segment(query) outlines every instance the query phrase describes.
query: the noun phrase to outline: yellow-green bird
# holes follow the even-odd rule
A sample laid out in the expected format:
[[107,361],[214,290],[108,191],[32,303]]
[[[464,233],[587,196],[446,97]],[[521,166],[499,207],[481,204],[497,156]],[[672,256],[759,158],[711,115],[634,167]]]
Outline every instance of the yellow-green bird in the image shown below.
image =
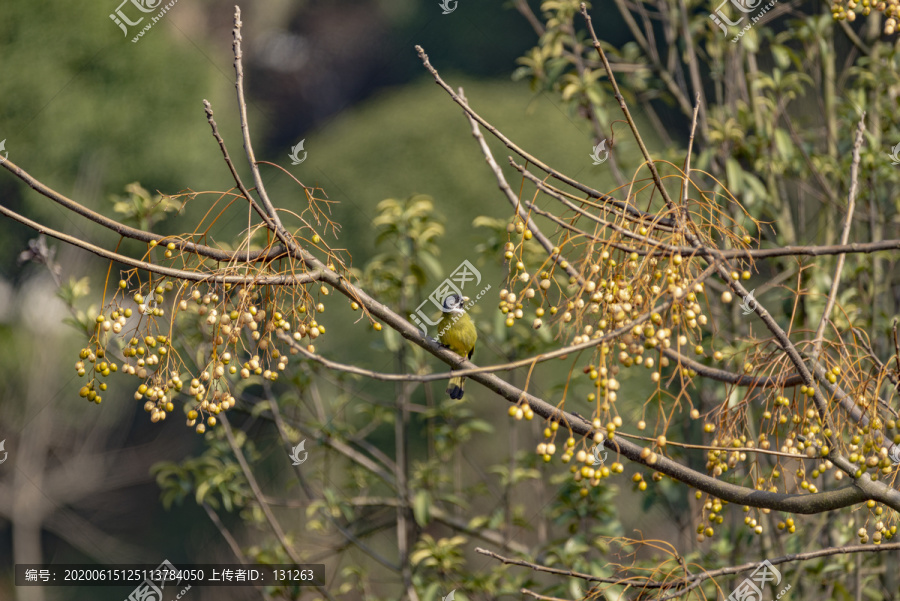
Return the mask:
[[[445,298],[442,308],[443,316],[438,325],[439,339],[442,345],[448,348],[462,357],[471,359],[477,339],[477,331],[472,321],[465,310],[465,303],[470,299],[454,293]],[[461,399],[464,394],[464,377],[455,377],[450,379],[447,390],[448,395],[453,399]]]

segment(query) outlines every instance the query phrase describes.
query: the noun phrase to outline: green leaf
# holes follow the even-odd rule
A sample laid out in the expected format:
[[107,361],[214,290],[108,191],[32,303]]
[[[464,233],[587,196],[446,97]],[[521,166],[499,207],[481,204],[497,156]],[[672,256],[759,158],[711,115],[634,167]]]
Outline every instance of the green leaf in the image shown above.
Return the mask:
[[782,157],[789,160],[794,154],[794,145],[787,131],[782,128],[777,128],[775,131],[775,142],[777,150]]
[[424,527],[430,522],[430,513],[431,497],[429,492],[425,491],[418,491],[413,500],[413,513],[417,524]]
[[392,328],[386,328],[382,331],[385,347],[392,352],[397,352],[400,346],[400,338],[398,333]]
[[252,417],[258,417],[266,411],[270,410],[270,401],[260,401],[253,405],[251,412]]
[[767,198],[767,191],[763,183],[755,176],[749,173],[743,172],[743,178],[744,190],[746,191],[748,199],[748,205],[753,203],[754,200]]
[[209,481],[204,481],[199,484],[196,491],[195,496],[195,500],[198,505],[203,503],[205,497],[209,490],[211,485]]
[[741,188],[743,169],[738,161],[730,157],[726,162],[726,171],[729,190],[735,195]]
[[495,430],[492,425],[486,421],[477,419],[474,419],[467,423],[467,426],[473,431],[485,433],[491,433]]
[[443,273],[443,268],[439,260],[429,252],[423,252],[418,255],[418,259],[426,269],[430,275],[437,278],[441,278]]
[[411,564],[415,566],[422,562],[427,558],[431,556],[432,551],[429,549],[420,549],[410,554],[409,559]]
[[788,49],[784,46],[776,44],[771,45],[771,51],[776,64],[783,69],[787,69],[790,64],[790,55]]

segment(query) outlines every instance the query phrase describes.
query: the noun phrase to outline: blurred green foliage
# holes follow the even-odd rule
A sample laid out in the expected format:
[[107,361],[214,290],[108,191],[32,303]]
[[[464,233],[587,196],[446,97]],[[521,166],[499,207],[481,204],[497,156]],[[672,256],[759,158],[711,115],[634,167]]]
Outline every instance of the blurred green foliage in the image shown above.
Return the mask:
[[[204,39],[175,41],[162,21],[136,44],[124,39],[108,16],[116,7],[116,2],[93,4],[90,9],[52,0],[7,3],[0,23],[0,53],[3,57],[3,96],[0,100],[0,138],[5,138],[10,159],[47,185],[92,208],[102,210],[108,194],[119,192],[127,183],[139,179],[145,188],[173,193],[190,186],[201,190],[228,176],[205,119],[201,101],[207,97],[216,109],[230,109],[231,86],[203,54]],[[58,207],[8,175],[0,179],[0,194],[8,206],[23,208],[26,214],[52,226],[64,224],[77,234],[105,242],[115,238],[82,221],[64,219]],[[4,219],[0,226],[11,235],[0,236],[0,255],[12,256],[30,233]],[[2,273],[8,277],[14,271],[5,263]],[[226,134],[237,130],[226,123],[222,128]]]
[[[227,56],[208,61],[204,41],[175,41],[167,31],[153,30],[136,45],[122,40],[107,16],[113,5],[87,10],[56,2],[14,3],[4,8],[0,37],[4,88],[0,126],[11,159],[47,183],[98,209],[117,211],[150,228],[147,210],[160,192],[228,188],[232,184],[203,115],[200,99],[211,98],[220,129],[245,180]],[[344,227],[333,245],[345,247],[382,298],[409,308],[462,259],[477,261],[488,282],[502,283],[507,271],[501,260],[505,226],[512,213],[476,146],[461,109],[425,76],[410,86],[386,90],[308,135],[306,162],[290,167],[287,148],[264,148],[257,152],[338,201],[331,217]],[[752,79],[753,103],[711,104],[707,146],[701,147],[694,167],[709,170],[737,194],[752,216],[779,223],[760,234],[776,245],[834,238],[835,222],[815,204],[823,196],[833,209],[845,196],[850,156],[848,135],[861,107],[881,117],[868,139],[862,163],[877,218],[871,227],[895,226],[900,205],[895,190],[900,174],[883,160],[883,146],[900,139],[895,107],[898,57],[896,47],[880,43],[851,70],[856,89],[843,90],[825,116],[841,126],[832,140],[822,139],[811,126],[796,132],[779,120],[787,114],[804,117],[800,102],[818,94],[806,59],[822,61],[813,69],[827,74],[835,29],[829,16],[810,15],[779,33],[759,26],[743,38],[744,51],[765,58]],[[473,574],[463,552],[473,539],[436,528],[438,511],[464,510],[468,527],[519,533],[538,519],[522,498],[497,502],[490,487],[521,491],[542,478],[552,479],[539,502],[556,529],[537,546],[545,563],[607,575],[608,537],[623,533],[613,497],[632,494],[605,484],[585,499],[567,475],[551,475],[534,454],[510,445],[501,457],[496,450],[513,436],[500,420],[504,409],[482,402],[484,391],[471,391],[466,404],[431,398],[423,386],[412,399],[427,406],[408,428],[415,459],[410,467],[417,538],[413,554],[416,586],[429,601],[450,590],[443,581],[465,581],[468,594],[513,595],[536,580],[532,573],[495,566]],[[516,77],[530,79],[532,96],[519,84],[481,80],[441,70],[450,85],[464,87],[471,106],[521,146],[576,179],[603,191],[614,185],[606,169],[592,169],[589,156],[594,136],[583,115],[591,107],[605,124],[617,111],[598,68],[579,73],[567,50],[576,2],[545,2],[550,18],[546,35],[520,59]],[[327,412],[288,425],[293,439],[312,431],[322,437],[370,444],[369,450],[391,449],[393,386],[376,384],[354,389],[343,376],[327,385],[316,384],[317,368],[303,365],[280,401],[299,406],[324,389]],[[256,509],[227,446],[212,432],[200,457],[157,465],[156,472],[166,507],[190,497],[214,507]],[[369,471],[345,463],[321,468],[321,495],[294,526],[333,543],[335,521],[364,522],[373,515],[351,500],[391,491]],[[394,335],[359,337],[345,307],[320,347],[323,353],[341,352],[342,361],[379,369],[402,342]],[[492,297],[474,312],[483,333],[479,360],[537,352],[549,344],[549,332],[506,329],[494,309]],[[872,297],[871,286],[889,267],[860,256],[849,260],[855,284],[840,297],[853,321],[864,306],[876,309],[865,325],[877,330],[890,314],[890,304]],[[0,179],[3,200],[50,224],[66,223],[56,208],[7,176]],[[670,97],[650,69],[638,69],[622,77],[627,100]],[[691,550],[685,559],[711,566],[729,559],[729,534],[750,545],[739,523],[706,548]],[[260,443],[239,441],[262,470],[284,460],[276,434],[260,427]],[[264,164],[263,171],[275,204],[289,208],[303,200],[291,178]],[[665,481],[645,496],[643,511],[688,510],[688,500]],[[464,467],[466,452],[487,456],[494,462],[481,468],[491,481],[468,474],[464,482],[453,481],[447,466]],[[340,592],[367,594],[371,576],[361,563],[343,571]],[[0,256],[14,257],[29,232],[3,221]],[[247,415],[268,420],[262,388],[256,380],[244,387]],[[466,57],[442,57],[440,44],[428,48],[433,64],[472,64],[488,36],[481,36]],[[284,553],[270,540],[248,546],[247,554],[256,561],[284,562]],[[651,64],[634,42],[607,49],[624,63]],[[251,126],[263,136],[279,122],[251,105]],[[444,368],[415,348],[404,366],[422,371]],[[241,211],[218,224],[226,240],[245,225]],[[825,177],[825,190],[796,201],[815,171]],[[805,285],[814,290],[828,289],[830,270],[809,272]],[[74,305],[86,290],[86,280],[73,280],[62,292]],[[633,145],[621,142],[624,173],[639,165]],[[552,395],[560,391],[559,374],[550,369],[540,385]],[[563,580],[547,591],[576,597],[584,591]],[[700,39],[708,15],[698,8],[688,16]],[[187,223],[208,209],[202,197],[188,206]],[[495,156],[509,177],[506,148],[490,140]],[[722,55],[722,42],[705,38],[712,64]],[[647,398],[650,382],[627,382],[636,397]],[[852,538],[852,529],[839,523],[832,534],[837,541]],[[650,128],[640,125],[654,152],[662,146]],[[817,316],[824,300],[811,297],[805,309]],[[177,229],[181,217],[155,224],[161,230]],[[834,570],[820,561],[804,568],[812,573]],[[678,144],[660,150],[660,155],[680,157]],[[684,137],[686,123],[674,123],[670,135]],[[272,478],[288,490],[296,484],[291,477]],[[638,507],[630,503],[623,516],[637,518]],[[259,521],[258,510],[242,516],[251,524]],[[109,198],[134,180],[124,197]],[[98,242],[116,242],[111,234],[100,234]],[[789,540],[788,551],[799,551],[797,539]],[[715,63],[704,74],[722,75]],[[127,395],[109,402],[133,403]]]

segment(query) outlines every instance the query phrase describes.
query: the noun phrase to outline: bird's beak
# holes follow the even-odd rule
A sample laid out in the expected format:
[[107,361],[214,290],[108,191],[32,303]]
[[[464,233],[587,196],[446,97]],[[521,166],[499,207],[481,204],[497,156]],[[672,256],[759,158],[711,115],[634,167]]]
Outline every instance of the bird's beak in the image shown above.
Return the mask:
[[462,298],[463,302],[469,302],[470,300],[470,298],[466,296],[465,296]]

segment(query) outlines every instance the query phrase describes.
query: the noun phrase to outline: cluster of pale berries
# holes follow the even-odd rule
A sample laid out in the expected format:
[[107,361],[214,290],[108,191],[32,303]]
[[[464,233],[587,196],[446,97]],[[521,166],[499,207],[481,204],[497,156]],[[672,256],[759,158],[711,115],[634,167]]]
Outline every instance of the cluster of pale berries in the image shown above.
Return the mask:
[[[651,381],[660,382],[660,368],[670,365],[665,356],[659,358],[659,367],[653,357],[643,357],[644,351],[676,346],[681,353],[688,349],[701,357],[707,353],[700,343],[691,345],[687,334],[672,332],[674,328],[702,339],[699,329],[709,323],[697,296],[706,292],[702,283],[690,284],[679,272],[684,258],[675,254],[665,270],[657,269],[658,261],[650,258],[649,265],[654,272],[636,276],[632,284],[625,280],[625,272],[637,273],[639,257],[635,253],[629,254],[621,266],[604,250],[599,263],[591,266],[590,274],[593,278],[600,272],[600,263],[609,269],[609,277],[585,282],[578,296],[562,305],[549,307],[550,316],[562,312],[561,323],[582,322],[585,316],[593,317],[594,324],[583,325],[571,341],[574,345],[602,337],[611,329],[626,327],[649,308],[637,286],[652,298],[657,298],[665,292],[674,296],[676,302],[665,316],[653,311],[649,323],[637,324],[617,343],[600,345],[601,361],[599,365],[588,365],[584,370],[597,389],[586,397],[590,403],[600,399],[599,409],[607,416],[617,398],[619,365],[628,368],[639,364],[651,370]],[[576,440],[570,435],[565,442],[560,457],[563,463],[575,463],[569,467],[575,481],[585,483],[579,494],[588,495],[588,486],[598,486],[601,480],[625,470],[620,462],[595,467],[594,455],[584,449],[576,450]],[[501,290],[499,308],[507,317],[507,327],[526,316],[524,303],[538,295],[528,284],[531,278],[521,260],[514,264],[516,272],[512,282],[519,281],[526,285],[519,293],[505,289]],[[746,452],[714,450],[709,452],[707,468],[717,476],[747,459]],[[824,457],[829,449],[816,439],[796,445],[790,437],[782,448],[783,452]],[[605,438],[613,438],[623,421],[616,415],[604,425],[598,417],[593,420],[594,433],[591,438],[595,444],[601,444]],[[552,421],[543,432],[547,441],[537,444],[536,453],[549,463],[557,452],[555,440],[559,424]],[[724,521],[720,513],[724,501],[713,500],[707,503],[709,525],[705,524],[698,528],[698,540],[714,535],[713,525]],[[666,436],[660,435],[654,446],[642,449],[642,458],[653,466],[666,445]],[[534,418],[531,409],[525,405],[509,407],[509,415],[517,420]],[[551,273],[545,271],[539,274],[537,285],[543,300],[552,285]],[[757,535],[764,529],[757,519],[747,515],[744,523]],[[744,436],[722,444],[752,448],[754,444]],[[805,491],[817,492],[816,486],[805,479],[802,467],[797,474]],[[535,309],[533,328],[543,326],[544,307]],[[752,276],[749,270],[731,272],[730,277],[735,280],[748,280]],[[639,472],[631,478],[640,491],[646,490],[647,483]],[[824,460],[812,473],[814,478],[833,466]],[[608,357],[618,345],[618,364],[607,367]],[[512,262],[515,247],[511,242],[505,248],[505,257]],[[814,396],[815,388],[802,386],[799,393],[808,397]],[[787,408],[791,405],[787,398],[778,396],[775,405]],[[779,528],[794,532],[793,519],[779,524]],[[827,377],[833,383],[841,370],[835,366]],[[726,290],[721,297],[723,303],[732,303],[733,295]],[[531,238],[527,229],[515,227],[525,241]],[[711,357],[718,362],[725,360],[722,351],[714,351]],[[682,367],[683,377],[695,377],[696,371]],[[703,428],[706,433],[715,433],[715,424],[705,423]],[[770,448],[764,434],[760,436],[760,448]],[[776,421],[783,426],[789,418],[782,412]],[[754,366],[748,362],[743,365],[744,373],[752,373]],[[806,417],[812,419],[818,416],[810,407]],[[699,419],[698,409],[691,409],[691,418]],[[662,478],[662,473],[653,472],[654,482]],[[790,418],[796,426],[801,416],[795,415]],[[637,427],[642,431],[647,425],[641,420]],[[569,278],[569,286],[576,285],[576,278]],[[817,435],[820,430],[815,428],[807,434]],[[779,478],[780,472],[776,468],[772,477]],[[720,441],[715,439],[711,446],[718,446]],[[771,418],[771,412],[767,411],[764,417]],[[559,249],[554,247],[553,254],[558,255]],[[566,269],[565,261],[558,265]]]
[[900,21],[900,1],[894,0],[872,2],[871,0],[845,0],[833,0],[831,11],[835,20],[846,20],[851,22],[855,20],[857,12],[861,13],[864,16],[868,16],[873,8],[877,11],[883,13],[886,18],[883,30],[884,35],[891,35],[897,32],[898,19]]
[[[272,346],[272,335],[277,329],[288,333],[298,342],[306,338],[314,340],[325,333],[325,327],[307,315],[307,307],[301,304],[290,310],[294,317],[302,321],[295,328],[281,311],[273,310],[270,315],[254,303],[252,291],[242,288],[237,293],[236,307],[228,311],[217,293],[204,294],[196,289],[175,303],[176,313],[191,311],[201,318],[201,325],[209,329],[214,345],[208,365],[197,377],[190,379],[187,391],[197,403],[187,414],[187,425],[200,433],[217,424],[216,415],[234,406],[237,400],[229,393],[228,375],[247,379],[255,375],[274,382],[287,367],[288,357]],[[120,370],[145,381],[135,390],[134,399],[145,401],[144,408],[154,423],[165,419],[174,409],[173,398],[184,391],[185,384],[174,363],[172,343],[166,335],[147,335],[140,337],[133,336],[124,345],[122,354],[126,360]],[[107,390],[107,383],[99,380],[119,371],[119,364],[105,360],[106,352],[100,342],[100,334],[121,334],[133,314],[133,309],[115,306],[108,317],[102,314],[97,317],[97,349],[82,348],[75,368],[79,376],[91,375],[91,381],[79,390],[80,396],[96,403],[102,402],[101,392]],[[171,280],[157,285],[147,297],[137,292],[132,297],[140,314],[149,318],[164,317],[166,294],[175,288]],[[219,346],[236,348],[243,332],[248,332],[260,352],[241,363],[228,351],[220,353]],[[314,307],[317,313],[325,312],[324,304],[320,302]],[[127,282],[123,280],[118,284],[121,290],[127,289]],[[323,285],[321,292],[326,296],[329,292]],[[314,353],[314,345],[308,344],[308,350]],[[290,348],[290,355],[299,352],[294,348]],[[226,284],[225,291],[232,287]]]
[[[898,529],[896,525],[887,526],[883,520],[878,520],[874,525],[874,530],[871,537],[871,543],[878,545],[883,541],[892,539],[896,534]],[[857,532],[860,544],[864,544],[868,543],[870,539],[869,534],[866,528],[861,527]],[[876,511],[882,508],[879,506],[875,507],[875,502],[871,500],[867,502],[867,506],[871,509],[874,507]]]
[[[626,368],[641,364],[652,371],[651,379],[658,383],[661,377],[655,358],[642,356],[645,350],[673,347],[673,343],[684,349],[689,343],[688,335],[674,333],[673,328],[688,328],[699,336],[699,329],[709,323],[697,297],[705,291],[702,283],[690,285],[680,273],[684,258],[675,254],[666,270],[657,269],[658,259],[650,258],[649,264],[654,273],[638,274],[640,257],[635,253],[628,253],[620,265],[607,249],[597,254],[600,260],[589,268],[590,278],[581,287],[580,292],[562,304],[548,308],[550,315],[560,314],[560,324],[583,323],[587,317],[594,323],[581,326],[571,342],[575,345],[605,336],[610,329],[626,328],[649,309],[647,294],[653,299],[665,293],[673,295],[677,301],[665,317],[656,311],[650,315],[650,323],[636,324],[618,343],[618,363]],[[602,342],[600,349],[602,359],[599,365],[588,365],[584,370],[597,390],[586,396],[589,403],[601,399],[599,410],[609,419],[605,425],[598,417],[593,420],[595,444],[601,444],[605,437],[613,437],[616,429],[622,425],[621,416],[610,416],[611,404],[617,400],[619,364],[605,365],[615,346]],[[576,481],[597,487],[601,479],[622,471],[624,467],[618,461],[609,466],[594,467],[592,454],[575,449],[576,441],[570,436],[565,443],[561,458],[565,464],[573,460],[582,466],[571,465],[570,470]],[[518,293],[501,289],[499,308],[506,317],[508,327],[526,316],[524,304],[539,294],[528,284],[531,278],[521,260],[514,264],[516,272],[511,281],[522,281],[526,286]],[[555,440],[558,424],[552,421],[543,434],[549,441],[538,444],[536,451],[548,463],[557,452]],[[553,283],[551,272],[538,273],[537,285],[542,305]],[[508,412],[515,419],[529,419],[530,408],[514,406]],[[535,309],[533,327],[540,328],[546,310],[540,305]],[[530,231],[517,224],[515,229],[525,241],[530,240]],[[511,241],[505,249],[505,257],[512,262],[515,256]],[[658,456],[655,450],[645,449],[646,459],[655,463]],[[634,479],[642,491],[647,485],[638,473]],[[669,366],[669,359],[660,356],[659,367]],[[697,375],[693,370],[686,369],[684,375],[689,378]],[[692,350],[702,355],[704,348],[697,344]],[[716,428],[713,424],[705,424],[705,430],[710,433]],[[601,265],[606,266],[606,277],[600,277]],[[575,286],[578,280],[570,276],[568,285]],[[569,266],[564,260],[557,263],[563,270]],[[552,256],[557,257],[561,249],[553,247]],[[721,361],[725,357],[717,351],[714,359]],[[665,446],[665,435],[658,444],[660,449]],[[691,417],[699,418],[699,413],[693,409]],[[633,282],[626,281],[626,274],[632,275]],[[750,273],[736,275],[749,279]],[[588,494],[585,486],[581,494]]]

